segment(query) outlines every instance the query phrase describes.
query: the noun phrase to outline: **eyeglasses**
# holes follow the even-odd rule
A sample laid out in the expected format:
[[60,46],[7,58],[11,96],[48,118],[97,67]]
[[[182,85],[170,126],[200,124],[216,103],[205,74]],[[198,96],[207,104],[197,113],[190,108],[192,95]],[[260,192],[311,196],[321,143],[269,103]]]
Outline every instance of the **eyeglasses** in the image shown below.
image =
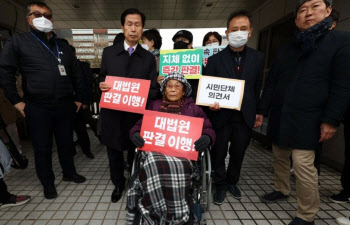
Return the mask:
[[43,13],[45,14],[43,14],[39,12],[35,11],[36,12],[29,13],[28,16],[34,15],[35,18],[39,18],[43,16],[47,19],[50,20],[52,19],[52,15],[50,14]]
[[170,84],[166,84],[165,88],[166,87],[168,89],[176,88],[174,89],[179,90],[183,88],[183,85],[179,84],[174,84],[176,85]]

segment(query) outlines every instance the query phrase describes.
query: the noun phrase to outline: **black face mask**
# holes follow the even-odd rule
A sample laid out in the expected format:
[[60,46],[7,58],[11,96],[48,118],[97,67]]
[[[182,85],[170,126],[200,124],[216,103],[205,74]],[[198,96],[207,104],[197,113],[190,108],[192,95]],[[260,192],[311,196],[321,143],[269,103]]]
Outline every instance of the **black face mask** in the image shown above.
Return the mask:
[[182,41],[177,41],[179,42],[174,43],[174,49],[188,49],[188,45],[190,44]]

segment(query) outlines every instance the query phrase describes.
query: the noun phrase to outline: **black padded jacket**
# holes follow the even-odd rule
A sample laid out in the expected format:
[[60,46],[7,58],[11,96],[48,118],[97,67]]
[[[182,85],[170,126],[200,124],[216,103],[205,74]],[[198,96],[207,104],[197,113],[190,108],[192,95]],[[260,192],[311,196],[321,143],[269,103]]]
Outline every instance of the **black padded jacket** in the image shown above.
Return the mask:
[[[44,33],[32,30],[30,32],[22,33],[12,36],[6,43],[0,55],[0,82],[5,91],[6,95],[13,105],[21,101],[33,103],[46,106],[53,106],[66,101],[74,101],[82,102],[83,98],[83,93],[85,84],[82,81],[82,75],[78,61],[74,55],[67,41],[57,38],[53,32],[49,41]],[[22,77],[22,86],[24,94],[24,100],[17,94],[15,75],[18,69]],[[56,42],[58,47],[59,55],[66,70],[67,76],[60,75],[58,64]],[[47,45],[55,55],[52,54],[38,39]]]

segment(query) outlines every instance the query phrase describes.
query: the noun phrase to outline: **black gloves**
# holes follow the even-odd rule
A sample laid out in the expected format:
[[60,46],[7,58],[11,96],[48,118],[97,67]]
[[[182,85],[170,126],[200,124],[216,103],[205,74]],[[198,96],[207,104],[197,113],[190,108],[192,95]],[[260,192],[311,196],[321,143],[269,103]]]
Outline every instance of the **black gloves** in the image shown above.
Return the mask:
[[140,148],[141,147],[144,145],[145,141],[140,135],[140,132],[135,132],[132,137],[132,141],[136,146]]
[[198,152],[202,152],[206,149],[210,142],[210,137],[207,135],[202,135],[198,140],[194,142],[195,146],[195,148]]

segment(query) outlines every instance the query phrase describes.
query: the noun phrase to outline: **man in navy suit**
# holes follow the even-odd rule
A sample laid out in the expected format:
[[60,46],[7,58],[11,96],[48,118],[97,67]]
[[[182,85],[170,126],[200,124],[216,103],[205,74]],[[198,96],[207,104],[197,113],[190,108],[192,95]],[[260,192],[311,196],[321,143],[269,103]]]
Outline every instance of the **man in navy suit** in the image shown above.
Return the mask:
[[[241,199],[241,194],[237,184],[239,180],[242,163],[245,153],[250,141],[253,127],[261,126],[262,121],[256,121],[256,107],[260,94],[264,64],[264,54],[246,46],[247,41],[251,36],[253,29],[251,26],[251,15],[245,11],[239,11],[231,14],[227,21],[227,25],[226,36],[230,43],[225,49],[209,58],[205,71],[205,75],[245,80],[245,86],[242,104],[241,111],[229,109],[220,109],[220,105],[216,103],[210,107],[209,116],[217,136],[217,140],[212,150],[215,177],[216,192],[214,196],[214,204],[223,204],[226,194],[227,189],[233,197],[237,199]],[[225,168],[225,159],[227,155],[229,141],[230,145],[229,150],[230,158],[227,172]]]

